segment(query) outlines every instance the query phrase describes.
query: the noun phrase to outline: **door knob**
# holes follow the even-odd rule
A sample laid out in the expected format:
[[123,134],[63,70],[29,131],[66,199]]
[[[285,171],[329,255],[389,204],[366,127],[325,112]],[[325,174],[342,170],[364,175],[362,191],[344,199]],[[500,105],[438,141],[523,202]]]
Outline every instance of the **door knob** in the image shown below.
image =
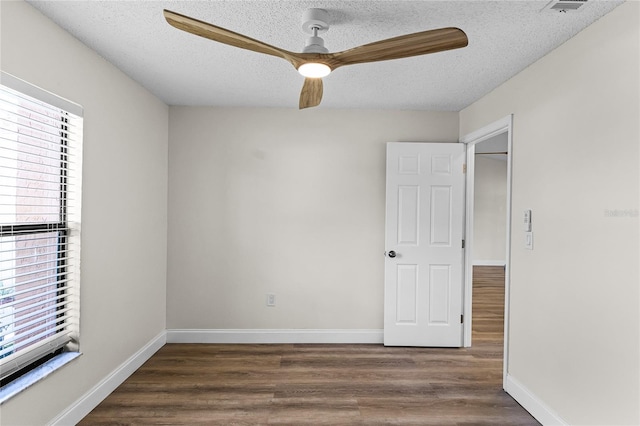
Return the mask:
[[396,252],[392,250],[387,253],[387,256],[391,258],[395,258],[396,256]]

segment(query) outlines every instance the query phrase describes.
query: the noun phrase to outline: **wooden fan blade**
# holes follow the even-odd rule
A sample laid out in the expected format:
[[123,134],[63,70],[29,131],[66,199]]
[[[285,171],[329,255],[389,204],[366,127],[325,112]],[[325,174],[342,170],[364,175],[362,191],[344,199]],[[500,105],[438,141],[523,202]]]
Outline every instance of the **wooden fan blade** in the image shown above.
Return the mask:
[[457,28],[440,28],[442,29],[430,30],[396,37],[368,44],[337,53],[331,55],[337,66],[397,59],[433,53],[464,47],[468,45],[468,39],[465,33]]
[[306,78],[301,92],[299,104],[299,109],[314,107],[320,104],[322,98],[323,92],[323,83],[321,78]]
[[235,32],[174,12],[165,9],[163,12],[166,20],[169,24],[181,30],[206,38],[225,44],[236,47],[283,58],[291,62],[290,58],[296,54],[270,45]]

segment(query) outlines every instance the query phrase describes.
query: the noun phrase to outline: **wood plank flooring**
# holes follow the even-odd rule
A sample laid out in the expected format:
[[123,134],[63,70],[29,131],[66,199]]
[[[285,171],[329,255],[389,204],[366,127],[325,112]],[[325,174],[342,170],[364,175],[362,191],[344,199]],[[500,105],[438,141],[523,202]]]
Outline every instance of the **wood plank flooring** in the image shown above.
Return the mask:
[[502,375],[503,267],[475,267],[473,347],[457,349],[413,348],[386,348],[381,345],[226,345],[167,344],[87,416],[80,425],[185,424],[236,425],[287,424],[362,425],[387,424],[439,425],[536,425],[540,424],[501,389]]

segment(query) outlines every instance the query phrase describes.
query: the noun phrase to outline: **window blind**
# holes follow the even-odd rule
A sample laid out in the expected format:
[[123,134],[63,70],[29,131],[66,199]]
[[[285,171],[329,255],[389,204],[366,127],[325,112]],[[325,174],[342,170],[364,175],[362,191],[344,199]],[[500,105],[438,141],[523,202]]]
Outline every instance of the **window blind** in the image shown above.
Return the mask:
[[79,326],[79,285],[82,140],[82,110],[78,106],[2,72],[0,83],[0,379],[4,379],[43,357],[67,345],[77,345]]

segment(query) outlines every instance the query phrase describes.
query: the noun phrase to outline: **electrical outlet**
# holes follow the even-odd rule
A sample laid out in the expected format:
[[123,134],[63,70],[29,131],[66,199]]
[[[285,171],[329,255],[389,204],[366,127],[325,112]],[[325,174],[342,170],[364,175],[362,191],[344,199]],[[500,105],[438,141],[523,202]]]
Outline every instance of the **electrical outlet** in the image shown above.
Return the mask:
[[274,294],[267,294],[266,305],[270,307],[275,307],[276,305],[276,295]]

